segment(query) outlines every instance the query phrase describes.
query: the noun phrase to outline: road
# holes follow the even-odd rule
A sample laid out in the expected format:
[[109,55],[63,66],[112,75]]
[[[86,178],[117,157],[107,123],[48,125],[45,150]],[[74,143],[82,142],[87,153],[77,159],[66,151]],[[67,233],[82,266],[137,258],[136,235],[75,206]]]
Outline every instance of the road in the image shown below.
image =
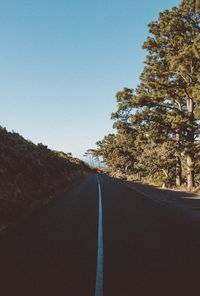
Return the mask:
[[[172,209],[165,208],[131,189],[123,182],[102,174],[92,174],[86,178],[55,202],[33,216],[15,232],[1,239],[0,250],[0,265],[1,295],[26,295],[91,296],[124,296],[147,296],[199,295],[200,286],[198,287],[200,263],[200,226]],[[99,206],[100,198],[101,194],[102,208],[102,230],[99,225]],[[98,271],[100,275],[100,286],[103,285],[103,293],[100,287],[96,287]],[[98,249],[102,243],[103,249],[101,253]],[[98,232],[102,231],[102,237]]]

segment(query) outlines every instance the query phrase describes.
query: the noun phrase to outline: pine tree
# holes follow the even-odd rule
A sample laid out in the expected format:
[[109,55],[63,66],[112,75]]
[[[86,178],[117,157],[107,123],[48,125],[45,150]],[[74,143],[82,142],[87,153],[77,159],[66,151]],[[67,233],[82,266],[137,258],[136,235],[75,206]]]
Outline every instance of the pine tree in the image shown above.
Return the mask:
[[143,46],[148,52],[145,62],[145,66],[140,78],[140,82],[136,90],[125,88],[116,94],[117,102],[117,111],[112,114],[116,134],[106,136],[102,141],[98,142],[97,152],[104,158],[113,171],[117,170],[124,173],[141,173],[145,176],[156,176],[161,174],[164,181],[171,184],[175,183],[180,187],[182,180],[182,163],[187,166],[187,184],[189,191],[194,187],[195,173],[200,171],[199,133],[200,115],[200,6],[199,0],[183,0],[179,6],[161,12],[158,20],[149,24],[150,37],[148,37]]
[[199,13],[195,11],[196,5],[195,1],[184,0],[179,7],[175,7],[170,11],[167,10],[161,13],[158,21],[150,24],[150,32],[153,37],[149,37],[144,46],[149,51],[152,56],[166,65],[169,71],[169,75],[170,81],[174,82],[181,99],[180,106],[183,101],[182,107],[185,112],[185,118],[187,122],[185,133],[185,153],[187,160],[187,179],[188,189],[192,189],[194,186],[194,162],[195,140],[196,133],[197,131],[195,119],[195,110],[199,105],[199,83],[200,63],[198,47],[199,49],[200,19]]

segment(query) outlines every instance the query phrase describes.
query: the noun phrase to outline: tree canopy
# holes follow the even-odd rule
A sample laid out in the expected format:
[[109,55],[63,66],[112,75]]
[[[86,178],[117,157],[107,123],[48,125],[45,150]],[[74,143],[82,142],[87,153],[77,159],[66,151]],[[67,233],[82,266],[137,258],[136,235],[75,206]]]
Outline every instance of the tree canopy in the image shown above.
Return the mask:
[[114,121],[113,127],[117,130],[115,134],[106,136],[102,141],[97,142],[97,149],[92,153],[102,156],[109,170],[114,173],[119,173],[127,175],[134,175],[146,178],[158,179],[168,185],[179,185],[186,183],[189,190],[200,184],[198,174],[199,170],[199,151],[200,143],[199,139],[200,107],[200,2],[193,0],[182,0],[179,6],[160,12],[159,18],[149,24],[149,35],[142,46],[147,53],[144,68],[140,76],[140,82],[136,89],[124,88],[116,93],[117,109],[111,116]]

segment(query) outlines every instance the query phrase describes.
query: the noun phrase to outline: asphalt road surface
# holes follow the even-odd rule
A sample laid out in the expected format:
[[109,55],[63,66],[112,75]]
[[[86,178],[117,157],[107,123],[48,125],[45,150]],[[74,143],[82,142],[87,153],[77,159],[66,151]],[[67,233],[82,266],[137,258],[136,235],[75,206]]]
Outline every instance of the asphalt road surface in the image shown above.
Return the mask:
[[[53,204],[42,210],[32,217],[14,233],[9,234],[0,241],[0,295],[35,296],[42,295],[77,296],[163,296],[200,295],[200,226],[172,209],[168,209],[127,187],[125,182],[114,179],[102,174],[94,174],[87,177]],[[99,211],[100,199],[102,203],[102,212]],[[102,213],[102,222],[99,218]]]

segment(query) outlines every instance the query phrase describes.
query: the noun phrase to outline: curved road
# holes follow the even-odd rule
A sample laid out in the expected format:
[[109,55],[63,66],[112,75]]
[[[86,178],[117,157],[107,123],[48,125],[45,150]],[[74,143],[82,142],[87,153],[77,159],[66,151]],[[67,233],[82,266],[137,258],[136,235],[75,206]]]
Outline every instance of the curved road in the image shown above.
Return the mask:
[[[14,234],[4,238],[1,242],[0,249],[0,284],[1,295],[24,295],[93,296],[172,296],[186,295],[191,296],[200,294],[198,285],[200,269],[200,226],[174,210],[165,208],[126,186],[125,182],[114,179],[102,174],[94,174],[87,177],[53,204],[36,214]],[[99,209],[100,200],[102,204],[102,213]],[[102,215],[102,221],[98,215]],[[98,224],[102,223],[102,227]]]

